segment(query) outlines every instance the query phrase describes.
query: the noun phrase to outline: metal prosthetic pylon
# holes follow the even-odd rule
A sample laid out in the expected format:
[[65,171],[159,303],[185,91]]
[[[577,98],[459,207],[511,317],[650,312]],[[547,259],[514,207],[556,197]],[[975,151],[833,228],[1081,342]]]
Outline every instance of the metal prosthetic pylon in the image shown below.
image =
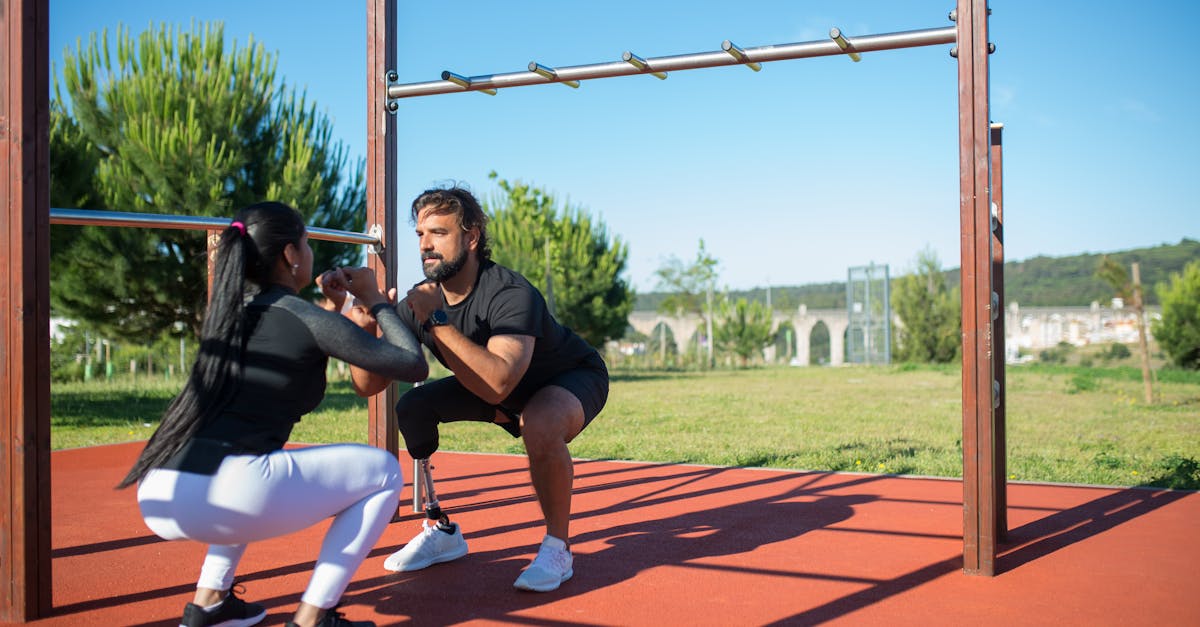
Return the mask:
[[455,525],[451,523],[447,514],[441,509],[437,498],[432,475],[432,467],[429,458],[414,460],[414,509],[420,506],[428,520],[435,521],[439,530],[451,533],[455,530]]

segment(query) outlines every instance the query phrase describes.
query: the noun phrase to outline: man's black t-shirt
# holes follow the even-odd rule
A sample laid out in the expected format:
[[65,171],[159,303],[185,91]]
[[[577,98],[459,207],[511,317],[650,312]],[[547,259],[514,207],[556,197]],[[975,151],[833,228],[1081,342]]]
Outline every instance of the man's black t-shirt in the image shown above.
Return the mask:
[[[504,404],[521,407],[530,396],[558,374],[587,365],[594,360],[600,360],[599,354],[579,336],[553,319],[540,292],[518,273],[488,260],[482,264],[474,288],[464,301],[453,306],[446,305],[443,295],[443,308],[448,315],[449,323],[478,345],[485,346],[491,337],[499,335],[525,335],[535,337],[534,351],[528,370]],[[417,321],[414,314],[402,300],[397,308],[401,318],[442,364],[447,365],[431,336],[420,327],[424,321]]]

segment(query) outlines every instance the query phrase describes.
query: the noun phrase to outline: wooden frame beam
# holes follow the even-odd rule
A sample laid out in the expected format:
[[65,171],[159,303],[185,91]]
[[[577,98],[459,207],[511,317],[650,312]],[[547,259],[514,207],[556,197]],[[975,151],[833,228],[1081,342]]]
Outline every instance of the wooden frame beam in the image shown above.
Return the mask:
[[52,589],[50,544],[49,277],[49,129],[48,0],[0,0],[0,41],[5,54],[0,64],[0,196],[5,202],[0,214],[0,237],[3,259],[3,278],[0,282],[0,405],[5,413],[0,421],[0,583],[0,620],[23,622],[43,617],[50,613]]
[[[5,414],[0,425],[0,580],[10,582],[0,593],[0,620],[23,622],[48,615],[52,605],[50,542],[50,451],[49,366],[49,210],[48,0],[0,0],[0,31],[4,36],[5,60],[0,64],[0,196],[6,201],[0,217],[7,280],[0,286],[0,324],[4,335],[0,350],[0,380]],[[963,335],[964,571],[970,574],[995,575],[996,542],[1006,533],[1003,338],[1003,317],[992,304],[1003,307],[1003,248],[999,131],[989,127],[987,0],[956,1],[960,153],[960,207]],[[396,252],[389,239],[397,231],[395,118],[387,111],[387,72],[396,67],[395,31],[396,7],[386,0],[367,0],[368,124],[367,188],[368,226],[380,226],[384,249],[367,260],[387,290],[395,287]],[[392,410],[397,395],[394,385],[368,402],[369,442],[398,453],[398,435]],[[993,200],[997,207],[998,226],[994,234],[990,226]]]
[[[397,67],[395,34],[396,30],[396,3],[392,0],[367,0],[367,177],[366,203],[367,207],[366,228],[379,227],[382,246],[376,253],[368,255],[367,264],[373,269],[385,292],[397,286],[396,275],[397,251],[391,239],[398,232],[397,191],[397,151],[395,115],[387,109],[388,73]],[[397,455],[399,448],[399,433],[393,409],[398,398],[396,383],[392,383],[383,392],[368,398],[368,443]]]
[[991,182],[990,156],[988,8],[986,0],[958,0],[956,8],[960,155],[960,216],[962,308],[962,347],[964,534],[964,570],[967,574],[994,576],[997,535],[997,484],[1005,479],[997,473],[994,370],[993,320],[994,302],[990,188]]

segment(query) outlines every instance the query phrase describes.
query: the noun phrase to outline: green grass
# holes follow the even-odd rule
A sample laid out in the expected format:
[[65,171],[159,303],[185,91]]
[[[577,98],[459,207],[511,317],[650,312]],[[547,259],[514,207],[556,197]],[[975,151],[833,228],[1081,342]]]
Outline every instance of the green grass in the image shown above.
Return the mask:
[[[863,368],[766,368],[698,373],[615,372],[607,408],[570,447],[577,457],[955,477],[961,476],[961,375],[957,367],[897,367]],[[1153,485],[1200,489],[1200,373],[1176,373],[1158,378],[1156,404],[1143,404],[1140,372],[1129,368],[1027,367],[1008,368],[1007,442],[1009,479],[1017,480],[1126,486]],[[147,438],[176,388],[168,383],[143,380],[136,385],[117,383],[55,384],[52,390],[52,447],[63,448]],[[332,382],[323,406],[296,426],[292,440],[300,442],[366,441],[366,404],[343,382]],[[442,450],[523,453],[522,444],[491,424],[457,423],[442,427]]]

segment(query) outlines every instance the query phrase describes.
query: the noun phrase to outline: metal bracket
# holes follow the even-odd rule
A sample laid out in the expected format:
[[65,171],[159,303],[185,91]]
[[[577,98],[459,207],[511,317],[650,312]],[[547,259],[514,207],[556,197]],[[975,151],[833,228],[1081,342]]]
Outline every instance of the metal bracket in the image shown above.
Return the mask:
[[399,108],[398,99],[394,98],[390,96],[390,87],[398,83],[399,78],[398,73],[394,70],[388,70],[385,74],[385,80],[389,89],[385,89],[385,108],[390,113],[395,114]]
[[367,233],[367,234],[376,239],[381,243],[377,245],[372,244],[367,247],[368,254],[382,255],[385,251],[385,247],[383,244],[383,227],[378,224],[372,224]]

